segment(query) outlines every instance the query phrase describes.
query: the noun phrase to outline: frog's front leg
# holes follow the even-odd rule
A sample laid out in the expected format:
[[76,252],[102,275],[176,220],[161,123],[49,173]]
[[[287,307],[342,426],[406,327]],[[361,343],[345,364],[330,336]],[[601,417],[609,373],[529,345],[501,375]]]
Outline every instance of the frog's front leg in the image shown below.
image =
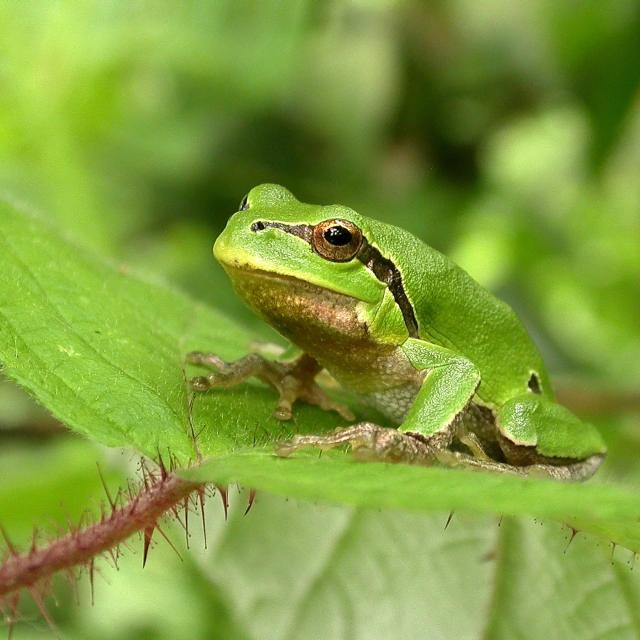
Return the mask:
[[278,455],[287,456],[299,449],[311,446],[322,449],[328,449],[347,443],[358,458],[415,464],[430,464],[438,459],[438,452],[445,450],[451,444],[457,428],[456,418],[462,413],[472,398],[481,379],[478,370],[469,360],[445,348],[422,340],[409,338],[401,347],[416,370],[428,370],[424,380],[404,420],[398,429],[385,428],[368,422],[358,424],[325,436],[298,435],[278,448]]
[[299,399],[310,404],[319,406],[323,409],[336,411],[346,420],[354,420],[352,412],[345,406],[332,400],[315,381],[315,377],[322,368],[315,359],[305,354],[291,362],[270,361],[258,354],[250,354],[232,363],[227,363],[214,353],[190,352],[186,359],[191,364],[208,368],[214,371],[208,375],[192,378],[190,382],[194,391],[203,392],[215,387],[227,388],[240,384],[249,378],[255,377],[272,386],[278,391],[280,397],[273,416],[281,420],[290,420],[292,416],[292,406]]

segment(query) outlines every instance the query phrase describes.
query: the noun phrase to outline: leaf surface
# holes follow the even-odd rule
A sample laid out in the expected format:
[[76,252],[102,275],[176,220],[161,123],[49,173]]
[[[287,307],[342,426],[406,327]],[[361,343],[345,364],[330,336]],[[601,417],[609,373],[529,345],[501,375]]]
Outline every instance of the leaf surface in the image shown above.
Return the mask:
[[0,356],[7,374],[29,390],[43,405],[74,430],[107,446],[129,447],[151,457],[171,453],[181,465],[198,460],[198,466],[182,472],[191,477],[213,482],[234,482],[283,495],[368,507],[389,507],[417,511],[464,510],[485,513],[528,515],[561,521],[640,551],[640,502],[634,492],[593,482],[579,485],[441,469],[427,469],[402,465],[356,464],[343,453],[321,458],[306,454],[291,460],[279,460],[272,455],[273,444],[297,432],[320,432],[340,425],[340,418],[305,405],[298,407],[294,424],[282,424],[271,417],[275,399],[273,392],[256,383],[191,397],[183,356],[192,349],[212,350],[226,359],[236,359],[251,350],[252,336],[227,318],[164,285],[129,274],[126,266],[115,266],[93,256],[52,230],[44,221],[5,202],[0,207]]

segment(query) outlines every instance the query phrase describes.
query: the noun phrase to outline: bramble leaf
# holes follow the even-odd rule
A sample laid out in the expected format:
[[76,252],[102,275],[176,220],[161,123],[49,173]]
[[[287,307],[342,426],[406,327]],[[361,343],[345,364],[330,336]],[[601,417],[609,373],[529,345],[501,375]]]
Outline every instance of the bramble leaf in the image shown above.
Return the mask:
[[57,417],[75,431],[108,446],[130,447],[150,457],[171,453],[182,466],[198,464],[182,473],[207,482],[235,482],[281,495],[368,507],[386,507],[417,511],[461,511],[532,516],[560,521],[640,551],[640,503],[633,492],[595,482],[579,485],[466,472],[395,465],[353,463],[345,453],[321,458],[307,454],[291,460],[275,459],[272,444],[297,432],[319,432],[340,425],[340,418],[308,406],[299,406],[293,424],[284,424],[271,417],[275,401],[274,393],[257,383],[192,396],[188,386],[184,355],[193,349],[212,350],[225,359],[236,359],[252,349],[252,336],[233,321],[162,284],[129,273],[125,265],[115,266],[86,252],[48,226],[45,221],[6,202],[0,205],[0,355],[6,374],[26,388]]

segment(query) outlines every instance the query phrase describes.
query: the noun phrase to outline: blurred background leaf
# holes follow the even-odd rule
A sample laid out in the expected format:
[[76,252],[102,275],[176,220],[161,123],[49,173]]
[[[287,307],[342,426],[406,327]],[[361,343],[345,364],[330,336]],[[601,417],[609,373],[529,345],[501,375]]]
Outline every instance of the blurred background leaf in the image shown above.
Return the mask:
[[[178,3],[156,0],[129,3],[89,0],[25,3],[11,1],[0,4],[0,188],[43,212],[77,240],[134,267],[165,277],[269,339],[274,334],[241,305],[210,253],[213,239],[248,188],[262,181],[279,181],[306,202],[342,202],[370,215],[405,226],[451,256],[516,308],[545,354],[562,394],[577,412],[598,422],[610,444],[609,470],[620,481],[639,481],[640,425],[640,108],[640,4],[635,0],[553,2],[374,0],[225,0]],[[103,569],[115,586],[102,585],[96,608],[75,607],[64,588],[58,617],[68,637],[178,638],[179,620],[196,637],[214,637],[211,611],[231,610],[224,629],[235,629],[239,615],[250,637],[277,637],[280,621],[268,618],[269,603],[288,601],[291,578],[269,568],[256,580],[254,551],[262,559],[275,551],[263,539],[266,530],[277,532],[280,548],[300,543],[310,556],[331,533],[332,519],[348,518],[350,512],[263,499],[261,519],[236,521],[220,556],[214,556],[215,590],[202,590],[201,570],[163,557],[163,580],[139,571],[136,558],[118,574]],[[578,637],[634,637],[634,613],[623,609],[624,601],[637,603],[637,581],[622,563],[608,569],[607,550],[580,547],[562,555],[563,535],[554,528],[520,523],[526,543],[513,570],[502,573],[507,592],[533,601],[528,613],[503,599],[508,615],[493,623],[487,636],[559,637],[572,628]],[[363,566],[405,566],[408,554],[426,563],[397,579],[428,595],[442,588],[441,608],[448,627],[436,616],[396,609],[396,619],[419,621],[432,637],[478,637],[477,625],[445,608],[469,601],[469,616],[486,607],[491,556],[482,564],[483,540],[496,534],[494,525],[477,520],[444,540],[451,552],[413,546],[394,528],[402,554],[389,549],[355,556]],[[49,517],[34,506],[48,502],[33,495],[35,519],[60,521],[59,494],[68,492],[70,505],[84,502],[74,470],[89,475],[95,461],[94,450],[62,446],[59,426],[6,383],[0,386],[0,475],[3,486],[27,485],[21,473],[50,461],[42,470],[56,499]],[[427,518],[380,514],[366,524],[387,535],[394,521],[430,540],[441,525]],[[367,627],[353,610],[334,599],[324,620],[352,620],[352,626],[334,630],[337,637],[355,637],[389,626]],[[390,582],[371,573],[361,583],[336,574],[340,559],[327,580],[370,590],[387,603]],[[533,626],[531,617],[553,602],[554,629]],[[48,634],[33,614],[35,628],[21,626],[22,638]],[[158,602],[173,602],[172,616],[160,617]],[[474,560],[450,559],[466,544]],[[21,523],[18,512],[4,510],[0,520]],[[303,614],[290,633],[308,631]],[[107,457],[106,465],[121,474],[120,460]],[[113,625],[126,601],[131,604],[116,629]],[[431,591],[415,574],[434,576]],[[316,527],[305,532],[304,521],[315,518]],[[467,583],[455,586],[463,566]],[[69,465],[56,464],[61,449]]]

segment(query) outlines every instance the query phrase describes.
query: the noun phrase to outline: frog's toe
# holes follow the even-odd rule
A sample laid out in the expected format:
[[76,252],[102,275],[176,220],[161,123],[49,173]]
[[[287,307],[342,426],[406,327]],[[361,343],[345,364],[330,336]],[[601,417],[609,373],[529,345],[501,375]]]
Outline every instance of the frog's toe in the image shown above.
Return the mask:
[[348,421],[352,421],[355,420],[355,415],[346,405],[339,403],[331,403],[331,406],[327,408],[336,412],[344,419]]
[[278,444],[275,451],[277,456],[282,457],[287,457],[299,450],[311,446],[316,446],[316,440],[314,437],[298,435],[288,441]]
[[328,396],[318,385],[314,385],[313,392],[313,396],[305,398],[308,403],[317,405],[322,409],[326,411],[333,411],[339,414],[344,420],[351,422],[355,420],[355,414],[345,405],[335,401]]
[[193,391],[200,392],[204,392],[210,389],[212,385],[210,383],[207,377],[204,376],[192,377],[190,381],[190,386]]
[[218,369],[224,367],[225,363],[214,353],[207,353],[199,351],[193,351],[186,355],[185,359],[188,364]]
[[285,398],[281,398],[274,412],[273,413],[273,417],[281,421],[288,421],[292,419],[293,413],[293,409],[292,402]]
[[345,405],[334,400],[314,381],[305,381],[297,389],[296,397],[299,398],[308,404],[314,405],[319,407],[325,411],[333,411],[337,413],[345,420],[351,422],[355,420],[355,416],[351,410]]

